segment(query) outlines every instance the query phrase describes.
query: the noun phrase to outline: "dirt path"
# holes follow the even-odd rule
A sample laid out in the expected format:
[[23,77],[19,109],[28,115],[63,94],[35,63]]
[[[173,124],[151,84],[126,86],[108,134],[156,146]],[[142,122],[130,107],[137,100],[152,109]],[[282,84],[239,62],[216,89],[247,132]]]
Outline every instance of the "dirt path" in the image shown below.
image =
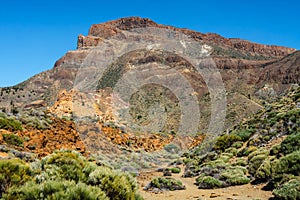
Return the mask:
[[254,185],[256,186],[250,184],[225,188],[215,189],[198,189],[195,184],[194,186],[195,178],[183,178],[182,173],[178,174],[173,174],[172,177],[177,179],[181,181],[186,186],[186,190],[174,191],[170,191],[156,194],[152,192],[144,191],[143,189],[150,181],[154,177],[158,176],[162,176],[162,172],[158,172],[152,171],[143,171],[138,178],[138,182],[140,186],[140,192],[143,197],[147,200],[188,200],[192,199],[195,200],[199,199],[204,200],[208,199],[225,200],[248,200],[259,199],[264,200],[268,199],[272,196],[272,192],[260,190],[264,185]]

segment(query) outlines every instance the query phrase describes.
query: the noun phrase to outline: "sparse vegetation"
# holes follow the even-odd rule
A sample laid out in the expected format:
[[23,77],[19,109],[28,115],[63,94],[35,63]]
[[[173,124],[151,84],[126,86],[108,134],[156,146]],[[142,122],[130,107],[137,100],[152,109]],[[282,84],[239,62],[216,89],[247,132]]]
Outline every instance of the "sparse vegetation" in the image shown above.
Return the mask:
[[100,167],[93,163],[88,161],[85,157],[74,151],[58,151],[38,161],[31,163],[31,165],[26,164],[19,160],[10,160],[0,161],[0,169],[1,191],[4,199],[54,199],[122,199],[131,200],[138,199],[142,199],[140,195],[137,194],[137,186],[134,179],[129,174],[115,171],[106,167]]
[[19,121],[14,119],[15,118],[9,118],[5,116],[1,115],[3,116],[0,116],[0,129],[4,129],[14,131],[22,130],[22,126],[20,122]]
[[18,135],[12,134],[2,134],[3,139],[6,143],[10,145],[19,146],[23,147],[23,139],[21,139]]
[[[282,98],[279,102],[275,102],[271,104],[266,104],[266,108],[249,119],[242,122],[234,127],[229,132],[218,137],[213,147],[213,150],[203,155],[198,154],[201,147],[197,147],[185,154],[185,158],[186,167],[184,175],[188,177],[193,176],[198,176],[195,183],[201,188],[215,188],[252,183],[259,183],[263,182],[267,183],[269,189],[273,190],[276,199],[299,199],[300,161],[299,144],[300,138],[300,130],[299,125],[300,123],[299,108],[295,108],[299,100],[300,89],[293,89],[287,96]],[[274,144],[270,145],[270,141],[282,141]],[[276,138],[286,138],[282,140]]]

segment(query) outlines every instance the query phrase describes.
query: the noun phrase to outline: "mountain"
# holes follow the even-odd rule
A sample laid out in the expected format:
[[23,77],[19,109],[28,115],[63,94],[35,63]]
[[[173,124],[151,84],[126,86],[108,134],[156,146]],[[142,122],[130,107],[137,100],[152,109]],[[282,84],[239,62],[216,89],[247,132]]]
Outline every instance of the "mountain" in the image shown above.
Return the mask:
[[[229,128],[240,121],[261,109],[263,101],[272,101],[282,94],[294,83],[299,83],[299,52],[291,48],[269,45],[263,45],[236,38],[225,38],[219,35],[212,33],[205,34],[191,30],[158,24],[149,19],[134,17],[130,17],[99,24],[92,25],[87,36],[79,35],[76,50],[70,51],[57,61],[52,69],[36,75],[17,85],[0,89],[0,107],[4,112],[20,113],[24,110],[36,109],[41,110],[46,110],[57,117],[74,117],[74,101],[89,101],[88,94],[80,94],[73,89],[78,81],[83,69],[82,67],[92,52],[102,44],[115,37],[126,38],[126,33],[134,32],[139,37],[151,41],[151,35],[155,34],[158,29],[183,34],[197,43],[208,48],[210,56],[219,71],[226,90],[227,108],[225,123],[225,128]],[[155,62],[161,62],[168,65],[182,74],[190,82],[200,106],[200,115],[198,132],[206,133],[209,128],[209,122],[211,118],[211,98],[209,89],[204,79],[188,61],[178,55],[168,52],[144,50],[134,51],[120,57],[106,69],[102,77],[97,80],[94,88],[98,99],[95,114],[101,118],[101,124],[102,128],[108,124],[113,123],[116,130],[111,138],[117,137],[120,130],[126,128],[126,119],[118,118],[113,114],[120,110],[112,106],[112,101],[118,101],[125,104],[116,97],[111,100],[112,89],[118,80],[131,69],[130,65],[144,65]],[[130,111],[133,120],[139,124],[144,125],[151,123],[148,114],[154,102],[162,102],[162,106],[167,112],[166,124],[161,128],[160,132],[172,133],[177,132],[181,118],[181,111],[176,98],[172,92],[160,86],[145,86],[140,92],[133,95],[130,102],[133,106]],[[119,140],[116,144],[136,143],[136,139],[129,140]],[[168,74],[164,77],[171,79],[174,78],[174,74]],[[173,87],[177,89],[181,86],[174,81]],[[146,28],[146,33],[136,31]],[[89,108],[77,106],[82,111]],[[152,94],[151,99],[143,98]],[[173,138],[169,136],[166,143]],[[128,130],[133,133],[138,130]],[[108,128],[108,132],[113,131]],[[158,144],[158,148],[163,147]]]
[[[236,38],[226,38],[214,33],[202,33],[186,29],[162,25],[145,18],[130,17],[99,24],[92,25],[87,36],[78,35],[77,50],[69,51],[54,64],[53,68],[36,75],[21,83],[11,87],[0,88],[0,162],[0,178],[4,184],[0,189],[0,195],[12,200],[14,195],[31,195],[30,188],[45,196],[62,191],[90,194],[103,198],[125,197],[119,192],[120,188],[126,190],[126,199],[143,199],[138,195],[135,181],[123,173],[117,173],[111,169],[120,169],[139,176],[140,185],[154,192],[166,190],[187,189],[181,182],[172,178],[159,177],[152,180],[148,185],[143,184],[155,175],[173,176],[185,180],[182,176],[189,177],[187,187],[191,186],[208,189],[221,188],[236,185],[257,184],[265,190],[272,190],[275,199],[299,199],[299,101],[299,80],[300,52],[292,48],[259,44]],[[151,169],[165,166],[172,161],[171,166],[160,168],[153,173],[142,169]],[[209,196],[213,198],[224,198],[212,190]],[[53,188],[49,194],[44,190],[44,186]],[[12,174],[13,180],[5,174]],[[255,191],[259,189],[246,185]],[[107,185],[103,180],[108,177]],[[266,197],[272,197],[270,191]],[[171,193],[170,200],[175,196]]]

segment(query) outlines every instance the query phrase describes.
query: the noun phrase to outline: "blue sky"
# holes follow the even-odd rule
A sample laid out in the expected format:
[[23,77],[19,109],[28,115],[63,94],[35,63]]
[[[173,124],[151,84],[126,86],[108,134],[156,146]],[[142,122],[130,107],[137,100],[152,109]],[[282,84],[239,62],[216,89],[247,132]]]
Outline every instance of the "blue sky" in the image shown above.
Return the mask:
[[19,0],[1,0],[0,13],[0,38],[1,42],[0,55],[1,60],[0,87],[15,85],[42,71],[52,68],[54,63],[69,50],[76,50],[77,35],[82,34],[86,35],[91,25],[123,17],[134,16],[147,17],[159,23],[192,29],[202,32],[214,32],[226,37],[240,38],[264,44],[273,44],[300,49],[300,32],[299,1],[293,0],[280,1],[276,0],[255,0],[249,1],[227,0],[193,1],[189,0],[179,1],[174,0],[161,2],[157,0],[147,1],[114,1],[110,0],[104,1],[82,1],[53,0],[49,1]]

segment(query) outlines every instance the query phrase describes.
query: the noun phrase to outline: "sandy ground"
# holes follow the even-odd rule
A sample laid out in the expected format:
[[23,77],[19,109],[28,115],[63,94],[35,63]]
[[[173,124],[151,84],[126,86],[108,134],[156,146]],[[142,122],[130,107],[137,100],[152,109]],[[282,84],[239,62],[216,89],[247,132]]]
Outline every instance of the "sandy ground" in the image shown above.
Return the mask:
[[4,159],[9,157],[10,156],[6,153],[2,152],[0,152],[0,159],[3,158]]
[[172,177],[181,180],[186,187],[186,190],[174,191],[169,191],[156,194],[152,192],[144,191],[143,189],[150,181],[154,177],[158,176],[162,176],[162,172],[155,172],[155,170],[145,171],[141,172],[138,178],[138,182],[140,186],[140,192],[142,196],[143,196],[145,200],[191,200],[189,199],[198,200],[214,199],[219,200],[250,200],[259,199],[263,200],[268,199],[272,196],[272,192],[260,190],[265,185],[252,185],[250,184],[225,188],[215,189],[198,189],[196,185],[194,185],[195,181],[195,178],[183,178],[182,173],[178,174],[173,174]]

